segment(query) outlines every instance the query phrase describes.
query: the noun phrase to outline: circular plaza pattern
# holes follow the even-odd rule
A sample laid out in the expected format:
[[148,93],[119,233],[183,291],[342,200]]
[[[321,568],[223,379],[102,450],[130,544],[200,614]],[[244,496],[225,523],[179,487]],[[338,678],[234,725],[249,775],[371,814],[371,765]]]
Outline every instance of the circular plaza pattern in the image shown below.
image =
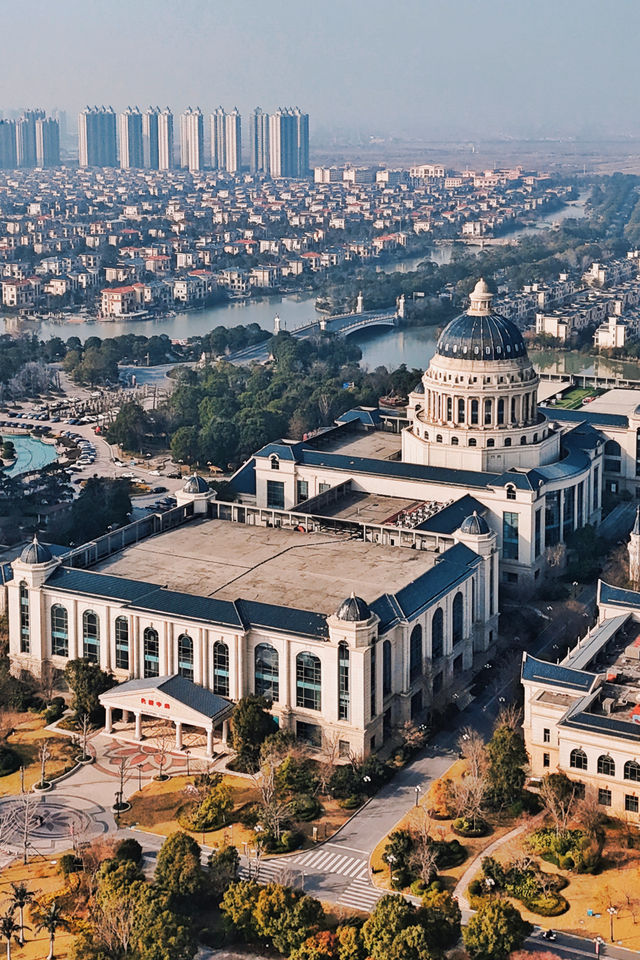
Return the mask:
[[103,808],[82,798],[58,796],[54,799],[48,796],[37,797],[34,793],[0,799],[0,852],[11,858],[23,854],[26,834],[28,857],[47,857],[70,848],[76,843],[86,842],[106,832],[110,828]]

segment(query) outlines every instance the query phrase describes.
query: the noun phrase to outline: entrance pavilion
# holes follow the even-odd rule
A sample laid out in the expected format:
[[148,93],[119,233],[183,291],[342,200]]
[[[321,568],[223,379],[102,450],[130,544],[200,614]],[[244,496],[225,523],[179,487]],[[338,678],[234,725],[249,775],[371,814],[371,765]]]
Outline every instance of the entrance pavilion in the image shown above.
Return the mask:
[[121,710],[125,718],[132,714],[135,721],[134,739],[139,741],[143,739],[142,725],[143,717],[172,723],[175,728],[175,749],[179,751],[183,749],[183,729],[188,726],[202,729],[206,732],[207,746],[207,756],[213,756],[214,730],[220,727],[222,747],[226,749],[229,729],[229,720],[235,705],[230,701],[178,674],[168,676],[130,680],[120,684],[100,695],[99,700],[106,712],[105,733],[113,733],[113,709]]

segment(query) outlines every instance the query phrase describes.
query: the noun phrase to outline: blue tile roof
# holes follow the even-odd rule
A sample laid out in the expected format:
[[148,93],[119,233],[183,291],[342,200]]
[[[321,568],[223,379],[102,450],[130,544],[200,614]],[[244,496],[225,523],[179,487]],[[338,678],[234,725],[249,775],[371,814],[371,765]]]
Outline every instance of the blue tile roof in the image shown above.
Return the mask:
[[109,599],[131,602],[142,598],[146,595],[161,588],[160,584],[145,582],[79,569],[61,566],[54,570],[45,583],[57,589]]
[[361,407],[357,407],[343,413],[337,420],[336,423],[348,423],[359,422],[367,426],[377,426],[381,421],[380,409],[366,409]]
[[540,660],[525,653],[522,668],[522,679],[550,686],[561,687],[583,693],[587,693],[592,687],[597,678],[597,674],[570,668],[562,665]]
[[640,724],[628,720],[624,720],[597,713],[592,713],[585,711],[572,712],[561,720],[559,725],[565,727],[592,732],[598,732],[626,740],[640,741]]
[[467,494],[429,519],[418,525],[415,529],[440,534],[450,534],[459,529],[464,520],[475,512],[482,516],[487,512],[487,508],[472,496]]
[[174,674],[156,678],[143,678],[126,681],[109,691],[101,695],[101,701],[107,702],[111,699],[120,699],[122,694],[143,690],[155,690],[159,694],[169,696],[206,717],[212,720],[220,720],[232,712],[233,704],[228,700],[178,674]]
[[604,413],[589,410],[585,407],[575,410],[571,410],[552,405],[548,406],[539,406],[540,411],[544,413],[549,419],[561,422],[584,422],[589,423],[595,426],[613,426],[628,427],[628,416]]
[[640,593],[610,585],[603,581],[599,581],[598,603],[623,606],[634,608],[640,608]]

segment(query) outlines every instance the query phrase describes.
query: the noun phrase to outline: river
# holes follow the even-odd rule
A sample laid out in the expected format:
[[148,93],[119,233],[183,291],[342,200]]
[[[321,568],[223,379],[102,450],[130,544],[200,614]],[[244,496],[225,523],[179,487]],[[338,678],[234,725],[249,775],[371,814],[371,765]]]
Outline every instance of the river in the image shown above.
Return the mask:
[[[173,316],[150,321],[84,322],[17,321],[13,318],[2,318],[5,332],[33,332],[43,339],[55,336],[66,338],[76,335],[82,342],[93,335],[103,338],[133,333],[142,335],[165,334],[173,339],[185,339],[191,336],[202,335],[219,325],[230,327],[254,322],[266,329],[272,330],[275,315],[279,313],[282,327],[291,330],[317,316],[315,305],[316,293],[302,295],[276,296],[253,301],[224,303],[202,310],[180,312]],[[421,327],[402,330],[372,330],[352,335],[363,351],[362,363],[368,370],[383,365],[393,369],[403,363],[410,367],[424,368],[435,351],[436,328]],[[521,228],[501,238],[504,243],[512,242],[523,236],[551,227],[570,217],[579,218],[584,215],[588,191],[583,191],[577,200],[553,212],[533,225]],[[440,264],[448,263],[457,244],[453,241],[443,241],[422,254],[379,266],[383,272],[413,271],[423,259],[431,259]],[[479,246],[468,244],[465,249],[470,252],[480,250]]]

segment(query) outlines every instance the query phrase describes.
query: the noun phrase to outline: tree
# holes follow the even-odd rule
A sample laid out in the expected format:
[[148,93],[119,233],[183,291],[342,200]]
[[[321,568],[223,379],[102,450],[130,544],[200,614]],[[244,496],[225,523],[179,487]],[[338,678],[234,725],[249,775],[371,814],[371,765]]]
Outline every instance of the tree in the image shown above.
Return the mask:
[[488,788],[492,801],[497,806],[504,806],[519,798],[524,787],[525,777],[524,767],[529,760],[521,736],[512,726],[509,719],[501,716],[498,719],[493,735],[487,746],[487,751],[489,763],[487,772]]
[[289,960],[339,960],[339,942],[336,934],[329,931],[321,931],[306,939],[299,948],[295,949],[290,955]]
[[448,778],[440,778],[435,781],[430,790],[429,795],[430,808],[434,816],[444,819],[447,819],[453,816],[453,804],[454,800],[453,789],[453,782]]
[[99,695],[113,687],[116,681],[111,673],[103,670],[96,664],[81,658],[79,658],[68,662],[65,668],[64,675],[69,687],[73,693],[72,706],[77,719],[86,713],[94,722],[99,722],[102,717],[102,709],[99,702]]
[[132,508],[130,494],[130,484],[128,480],[94,476],[88,479],[72,505],[69,517],[56,530],[56,537],[67,542],[83,543],[104,535],[109,527],[127,524]]
[[237,878],[240,860],[237,848],[231,845],[227,845],[215,851],[210,855],[208,864],[209,882],[212,891],[217,897],[221,897],[226,891],[230,885]]
[[386,960],[390,957],[394,941],[398,934],[408,927],[413,925],[415,917],[415,910],[407,900],[398,895],[383,895],[362,927],[362,939],[368,955],[373,960]]
[[47,932],[49,936],[49,952],[47,960],[54,960],[54,946],[56,933],[60,929],[64,929],[68,930],[70,926],[68,919],[64,916],[61,909],[54,899],[45,914],[37,925],[37,930]]
[[390,834],[382,856],[383,861],[389,865],[391,885],[394,889],[401,889],[409,885],[413,878],[410,864],[414,849],[414,839],[410,831],[403,829],[399,829]]
[[205,888],[205,877],[201,864],[201,851],[197,842],[189,835],[181,831],[177,831],[169,836],[162,845],[158,854],[155,878],[156,885],[168,895],[170,905],[179,904],[191,912],[197,907],[195,902],[202,894]]
[[523,920],[518,910],[507,901],[493,900],[482,905],[470,919],[463,931],[463,940],[465,948],[473,960],[505,960],[511,952],[520,948],[532,929],[531,925]]
[[269,712],[272,702],[262,696],[250,694],[238,701],[231,719],[231,730],[233,746],[237,754],[238,766],[245,769],[256,769],[259,757],[261,744],[269,734],[275,732],[277,726],[274,719]]
[[135,960],[192,960],[197,950],[197,943],[192,930],[192,924],[185,921],[183,917],[167,907],[165,898],[150,886],[143,884],[136,908],[134,930]]
[[9,909],[0,919],[0,935],[6,940],[6,950],[7,960],[11,960],[11,944],[14,939],[18,942],[18,932],[21,928],[14,918],[13,911]]
[[540,799],[553,819],[557,836],[565,832],[575,805],[577,785],[573,782],[563,773],[551,773],[544,777],[540,786]]
[[320,902],[293,889],[276,883],[271,883],[261,889],[258,895],[255,908],[255,923],[259,935],[269,939],[277,950],[287,955],[300,946],[306,939],[317,931],[324,917],[324,912]]
[[143,851],[141,844],[134,838],[129,837],[122,840],[116,847],[114,851],[114,856],[117,860],[126,861],[130,861],[139,866],[142,863]]
[[197,428],[193,426],[181,426],[176,431],[171,439],[170,448],[173,460],[179,463],[183,462],[189,464],[197,462],[199,458],[200,448],[198,432]]
[[439,955],[430,941],[428,935],[424,928],[417,924],[413,924],[400,931],[394,939],[388,955],[389,960],[435,960]]
[[346,925],[337,927],[336,933],[339,945],[338,960],[365,960],[365,952],[360,931],[358,927]]
[[141,451],[145,433],[150,429],[149,416],[140,404],[134,401],[129,401],[122,404],[119,411],[107,432],[107,439],[109,443],[117,444],[121,448],[131,451]]
[[220,905],[220,909],[225,919],[226,925],[231,929],[238,932],[245,940],[250,940],[257,935],[256,914],[256,907],[260,888],[258,884],[251,880],[232,882],[225,892]]
[[23,881],[11,883],[10,908],[18,910],[20,931],[19,940],[20,944],[24,946],[24,931],[25,927],[24,920],[24,908],[33,901],[34,895]]
[[234,808],[232,794],[228,786],[223,783],[219,783],[214,785],[202,799],[191,816],[190,820],[195,830],[207,830],[216,829],[227,822]]
[[434,947],[444,950],[451,948],[459,941],[461,929],[461,912],[458,903],[447,890],[428,890],[423,897],[422,921],[428,936],[429,943]]

